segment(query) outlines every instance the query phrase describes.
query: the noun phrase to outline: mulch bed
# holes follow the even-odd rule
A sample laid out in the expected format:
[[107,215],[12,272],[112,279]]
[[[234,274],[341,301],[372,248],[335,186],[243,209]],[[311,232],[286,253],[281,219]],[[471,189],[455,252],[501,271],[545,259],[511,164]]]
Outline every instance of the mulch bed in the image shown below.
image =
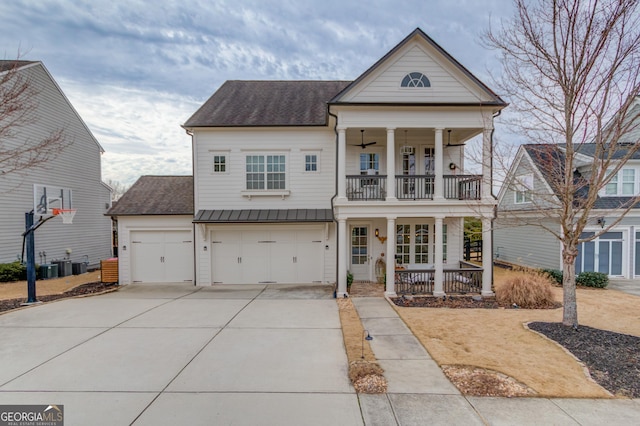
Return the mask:
[[[506,305],[500,304],[494,297],[488,297],[458,296],[435,297],[431,296],[399,296],[391,299],[395,305],[403,307],[419,307],[442,308],[447,308],[460,309],[465,308],[488,309],[496,309],[500,308],[509,309],[520,309],[515,305]],[[535,309],[555,309],[563,306],[559,303],[553,303],[548,305],[536,306]]]
[[586,365],[593,379],[600,385],[616,396],[634,398],[640,398],[640,337],[629,335],[583,326],[579,326],[575,329],[559,323],[534,322],[527,325],[530,329],[538,332],[555,341],[565,348]]
[[[41,302],[47,302],[59,299],[92,294],[100,293],[117,288],[118,285],[113,283],[108,283],[94,282],[81,285],[61,294],[37,296],[36,293],[36,299]],[[26,300],[25,298],[14,299],[0,300],[0,312],[6,311],[21,307]]]

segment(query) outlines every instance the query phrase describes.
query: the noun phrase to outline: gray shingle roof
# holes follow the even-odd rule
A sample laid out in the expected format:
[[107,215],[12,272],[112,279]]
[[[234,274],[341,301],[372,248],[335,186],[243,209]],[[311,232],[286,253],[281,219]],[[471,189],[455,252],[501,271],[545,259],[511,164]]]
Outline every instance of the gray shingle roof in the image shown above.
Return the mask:
[[242,209],[240,210],[200,210],[196,215],[193,222],[196,223],[272,223],[295,222],[329,222],[333,221],[332,209]]
[[[559,198],[560,194],[557,190],[557,186],[562,184],[557,180],[562,176],[565,163],[565,156],[564,152],[561,148],[563,144],[554,145],[552,144],[526,144],[522,147],[527,151],[535,166],[541,173],[549,185]],[[625,208],[633,199],[633,197],[601,197],[599,196],[593,205],[593,209],[612,210],[620,208]],[[577,151],[581,154],[587,155],[593,157],[595,153],[595,144],[581,144]],[[576,207],[580,207],[580,196],[585,197],[590,187],[577,185]],[[581,175],[577,172],[574,172],[574,179],[580,179]],[[633,205],[633,209],[640,209],[640,203]],[[553,166],[553,170],[549,167]]]
[[194,211],[193,176],[141,176],[134,184],[106,214],[110,216],[143,215],[193,215]]
[[280,126],[322,126],[327,124],[327,102],[351,82],[344,81],[244,81],[232,80],[224,83],[184,124],[185,128],[196,127]]

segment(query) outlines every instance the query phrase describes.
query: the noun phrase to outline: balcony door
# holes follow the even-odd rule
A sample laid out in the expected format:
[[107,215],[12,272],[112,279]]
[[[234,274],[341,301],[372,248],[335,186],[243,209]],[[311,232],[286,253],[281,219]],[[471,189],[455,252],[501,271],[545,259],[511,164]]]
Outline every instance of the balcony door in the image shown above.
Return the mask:
[[353,275],[355,280],[370,280],[370,262],[371,258],[370,251],[370,228],[366,225],[352,225],[350,231],[351,235],[350,250],[350,271]]

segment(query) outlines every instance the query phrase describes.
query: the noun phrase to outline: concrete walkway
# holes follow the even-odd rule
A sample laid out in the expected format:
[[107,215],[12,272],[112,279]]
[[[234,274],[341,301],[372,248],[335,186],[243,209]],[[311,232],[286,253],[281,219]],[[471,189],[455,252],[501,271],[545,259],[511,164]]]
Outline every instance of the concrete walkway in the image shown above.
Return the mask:
[[484,425],[637,425],[640,421],[640,400],[549,399],[545,398],[505,398],[463,397],[448,380],[420,343],[409,330],[385,298],[351,298],[366,328],[374,339],[370,342],[372,349],[384,370],[388,383],[388,393],[384,395],[359,395],[365,425]]
[[629,280],[627,279],[610,279],[607,288],[620,291],[637,296],[640,296],[640,279]]

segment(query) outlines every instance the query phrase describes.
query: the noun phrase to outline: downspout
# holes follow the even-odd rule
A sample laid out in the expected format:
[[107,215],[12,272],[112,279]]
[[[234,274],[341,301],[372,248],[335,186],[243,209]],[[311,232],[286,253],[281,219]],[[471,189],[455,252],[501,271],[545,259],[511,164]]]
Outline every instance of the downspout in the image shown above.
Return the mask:
[[[493,142],[493,137],[495,130],[495,125],[492,125],[492,130],[490,138],[490,166],[491,196],[497,200],[497,196],[493,193],[493,180],[494,174],[493,163],[494,165],[493,158],[494,149]],[[492,252],[493,252],[495,246],[494,243],[494,221],[496,220],[498,207],[496,203],[494,206],[493,216],[491,219],[491,242]],[[494,120],[501,115],[501,110],[498,110],[493,116],[493,120]],[[492,270],[491,279],[491,288],[494,289],[494,275]],[[493,254],[491,252],[492,262],[492,268],[493,266]]]
[[340,257],[339,248],[339,238],[340,238],[338,221],[337,221],[334,213],[334,201],[338,194],[338,181],[339,177],[337,172],[339,159],[338,138],[339,138],[337,129],[338,121],[338,116],[334,114],[330,111],[330,104],[327,104],[327,109],[328,115],[335,118],[335,123],[334,127],[336,152],[335,159],[335,182],[334,184],[335,190],[334,194],[331,199],[331,205],[333,221],[335,223],[336,235],[336,261],[335,265],[336,279],[334,290],[334,298],[337,298],[338,283],[339,277],[339,261]]
[[[196,225],[192,219],[193,255],[193,260],[194,259],[192,267],[193,273],[193,285],[196,286],[198,285],[197,276],[197,270],[196,266],[198,253],[197,246]],[[191,137],[192,147],[192,171],[194,202],[194,208],[195,206],[195,198],[196,194],[195,187],[195,159],[194,136],[193,131],[185,127],[186,134]],[[191,214],[195,215],[195,211]]]

